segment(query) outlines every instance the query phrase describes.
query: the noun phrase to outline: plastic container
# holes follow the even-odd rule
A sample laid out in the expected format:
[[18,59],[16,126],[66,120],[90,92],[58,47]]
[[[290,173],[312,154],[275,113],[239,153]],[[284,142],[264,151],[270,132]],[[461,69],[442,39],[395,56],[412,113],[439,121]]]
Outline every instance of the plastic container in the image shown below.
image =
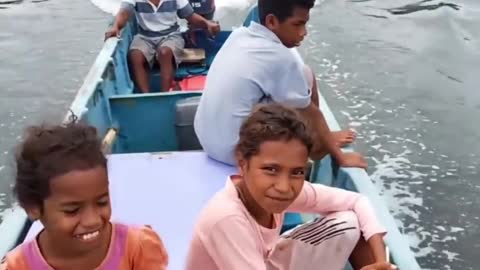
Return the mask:
[[193,125],[195,114],[200,100],[200,96],[196,97],[192,97],[180,100],[177,102],[175,107],[176,111],[176,122],[175,122],[177,137],[179,151],[197,150],[201,150],[202,148],[195,133]]

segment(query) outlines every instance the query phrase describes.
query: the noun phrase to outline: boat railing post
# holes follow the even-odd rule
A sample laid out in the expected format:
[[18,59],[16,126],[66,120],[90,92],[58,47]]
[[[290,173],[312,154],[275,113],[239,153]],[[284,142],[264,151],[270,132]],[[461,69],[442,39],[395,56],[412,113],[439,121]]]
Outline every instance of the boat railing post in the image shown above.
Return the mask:
[[113,145],[116,139],[118,133],[117,129],[113,128],[109,128],[105,136],[102,141],[102,152],[106,155],[110,153]]

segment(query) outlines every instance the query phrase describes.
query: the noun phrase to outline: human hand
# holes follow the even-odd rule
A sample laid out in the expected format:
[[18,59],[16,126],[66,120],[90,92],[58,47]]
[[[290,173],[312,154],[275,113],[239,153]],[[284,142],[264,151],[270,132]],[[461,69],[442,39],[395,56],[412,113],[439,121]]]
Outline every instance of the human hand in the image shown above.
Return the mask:
[[116,27],[115,26],[110,29],[110,30],[105,33],[105,39],[103,40],[106,40],[111,37],[118,37],[116,38],[120,37],[120,30]]
[[218,22],[214,22],[208,21],[207,24],[207,29],[210,34],[210,35],[214,36],[213,35],[217,34],[220,30],[220,26]]

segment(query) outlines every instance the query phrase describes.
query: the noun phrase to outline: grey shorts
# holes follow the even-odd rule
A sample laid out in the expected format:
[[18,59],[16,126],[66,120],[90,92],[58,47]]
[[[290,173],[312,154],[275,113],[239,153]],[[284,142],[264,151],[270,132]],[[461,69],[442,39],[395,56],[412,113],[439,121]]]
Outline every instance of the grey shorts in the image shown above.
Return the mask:
[[173,52],[174,58],[176,65],[180,64],[181,55],[185,45],[185,42],[180,32],[176,32],[160,37],[146,37],[138,34],[134,36],[133,40],[130,46],[129,50],[137,50],[141,51],[149,64],[151,68],[156,58],[157,50],[161,47],[166,47],[170,48]]

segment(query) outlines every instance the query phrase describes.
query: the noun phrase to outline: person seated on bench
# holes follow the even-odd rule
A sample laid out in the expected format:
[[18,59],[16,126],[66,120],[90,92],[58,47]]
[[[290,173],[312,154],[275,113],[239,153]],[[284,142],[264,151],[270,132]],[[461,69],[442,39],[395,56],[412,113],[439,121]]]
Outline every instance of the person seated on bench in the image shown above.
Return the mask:
[[[342,153],[339,147],[351,143],[355,138],[355,134],[348,130],[337,132],[331,132],[318,105],[318,95],[315,82],[315,77],[310,69],[304,70],[290,49],[300,44],[306,34],[306,24],[309,18],[309,10],[314,6],[314,0],[258,0],[258,8],[261,25],[252,21],[248,28],[243,27],[233,31],[216,56],[209,69],[204,90],[197,110],[194,122],[195,132],[205,152],[211,157],[222,162],[234,165],[234,147],[238,140],[238,131],[241,123],[257,103],[279,102],[294,107],[300,111],[305,118],[309,120],[309,125],[315,132],[315,144],[311,159],[319,160],[329,153],[342,167],[360,167],[365,168],[367,164],[363,157],[357,153]],[[309,77],[308,83],[305,76]]]
[[[394,269],[392,265],[386,262],[386,255],[383,240],[386,231],[378,221],[368,199],[358,193],[304,181],[308,158],[313,144],[306,127],[295,110],[276,104],[263,105],[253,111],[240,128],[240,139],[236,147],[236,155],[239,173],[228,178],[225,187],[214,195],[201,212],[195,226],[186,263],[186,270],[224,270],[307,269],[343,270],[349,257],[355,269]],[[285,212],[312,213],[325,215],[280,235]]]
[[49,269],[115,269],[122,270],[145,269],[166,269],[168,262],[168,256],[160,237],[148,226],[132,227],[119,223],[110,222],[111,212],[107,171],[107,161],[101,150],[101,143],[98,139],[95,128],[73,123],[66,126],[38,126],[32,127],[26,139],[21,145],[16,160],[16,180],[14,190],[20,204],[25,210],[32,221],[39,220],[44,227],[33,239],[23,243],[7,254],[2,263],[0,269],[16,270]]
[[114,36],[119,36],[120,31],[128,21],[130,15],[135,13],[138,25],[138,32],[134,37],[130,47],[128,57],[136,86],[141,92],[146,93],[150,91],[149,80],[149,74],[146,64],[151,68],[155,59],[158,63],[160,67],[161,79],[161,91],[167,91],[171,88],[174,78],[175,71],[178,66],[185,43],[185,42],[179,30],[179,26],[177,22],[177,13],[180,18],[186,19],[193,26],[205,28],[212,35],[220,31],[219,23],[209,21],[194,12],[192,7],[187,0],[123,0],[114,24],[112,28],[105,34],[106,38]]

